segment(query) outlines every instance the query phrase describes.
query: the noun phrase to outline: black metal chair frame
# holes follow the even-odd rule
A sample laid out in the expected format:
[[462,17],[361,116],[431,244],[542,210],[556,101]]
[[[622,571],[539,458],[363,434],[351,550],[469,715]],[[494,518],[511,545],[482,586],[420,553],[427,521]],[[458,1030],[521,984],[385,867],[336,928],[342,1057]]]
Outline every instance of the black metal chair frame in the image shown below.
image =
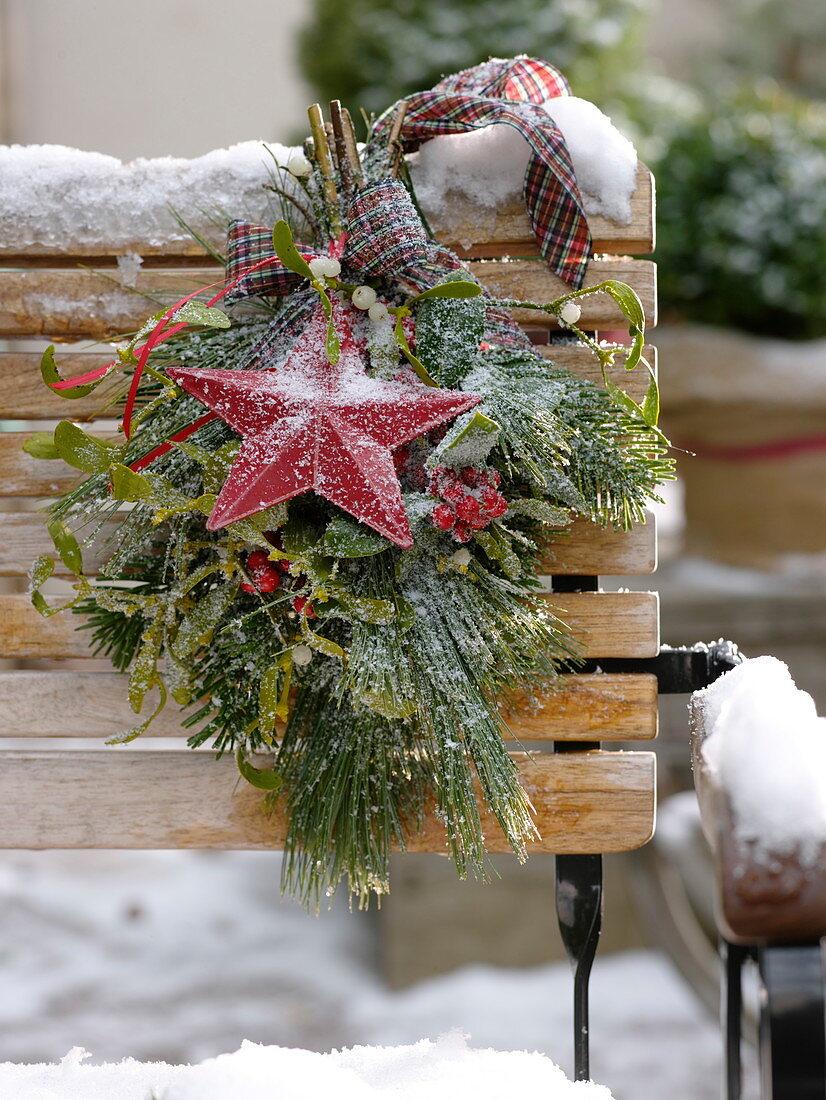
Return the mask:
[[[826,989],[821,943],[735,946],[723,940],[720,944],[722,965],[721,988],[721,1018],[725,1045],[724,1100],[740,1100],[742,1088],[742,969],[750,959],[757,964],[760,989],[759,1043],[762,1100],[824,1100],[826,1096]],[[602,855],[598,854],[557,855],[555,862],[557,916],[562,939],[573,972],[574,1000],[573,1005],[575,1080],[589,1080],[589,979],[601,932],[603,893]],[[657,658],[600,660],[599,665],[603,672],[652,673],[657,677],[659,694],[687,694],[708,686],[743,660],[736,644],[722,640],[712,644],[661,650]],[[553,591],[594,591],[600,586],[597,576],[554,576]],[[554,752],[599,749],[599,743],[554,742]],[[596,665],[589,661],[580,671],[596,671]]]

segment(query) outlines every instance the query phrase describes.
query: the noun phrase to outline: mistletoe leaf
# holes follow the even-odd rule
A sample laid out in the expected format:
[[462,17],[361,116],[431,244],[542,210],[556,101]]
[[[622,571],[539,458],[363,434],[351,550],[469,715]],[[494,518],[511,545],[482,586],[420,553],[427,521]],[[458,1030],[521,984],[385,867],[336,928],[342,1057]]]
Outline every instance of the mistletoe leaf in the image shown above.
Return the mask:
[[192,300],[183,304],[169,319],[174,322],[182,322],[220,329],[225,329],[231,327],[231,319],[221,310]]
[[61,458],[54,442],[54,433],[49,431],[40,431],[33,434],[27,438],[22,447],[23,451],[35,458],[46,460],[55,460]]
[[310,647],[328,656],[346,660],[346,653],[344,649],[336,643],[329,639],[314,632],[307,624],[306,616],[302,616],[301,633],[302,631],[302,640]]
[[656,427],[659,417],[660,402],[658,385],[656,379],[652,378],[641,406],[643,417],[647,426],[652,427]]
[[61,520],[54,518],[48,524],[47,528],[54,545],[62,561],[71,572],[77,576],[83,573],[82,554],[77,540],[74,534]]
[[461,416],[449,430],[442,441],[434,450],[428,461],[428,466],[432,467],[442,463],[453,468],[481,465],[498,441],[501,429],[498,423],[476,409]]
[[54,431],[54,444],[61,459],[69,465],[90,474],[105,472],[118,460],[124,449],[90,435],[71,421],[64,420],[59,423]]
[[475,540],[490,559],[499,563],[506,575],[511,579],[516,579],[521,573],[522,569],[520,561],[505,537],[495,531],[480,531],[475,534]]
[[438,388],[438,382],[432,377],[423,363],[413,352],[410,347],[405,334],[402,321],[402,315],[401,310],[397,316],[396,323],[394,327],[394,339],[405,357],[413,368],[415,373],[424,384],[431,387]]
[[281,671],[281,663],[276,663],[264,672],[259,683],[258,704],[258,729],[261,736],[267,744],[273,744],[273,733],[277,715],[279,698],[279,682]]
[[[108,371],[94,382],[68,389],[54,389],[54,385],[64,381],[57,368],[54,357],[55,345],[49,345],[44,352],[40,363],[41,376],[45,384],[56,394],[62,398],[71,400],[84,397],[91,393],[110,372]],[[116,366],[113,362],[112,369]]]
[[30,583],[30,599],[36,610],[44,617],[49,617],[55,610],[49,606],[39,589],[53,575],[56,561],[47,555],[39,555],[32,564],[29,575]]
[[115,463],[110,469],[111,489],[112,495],[116,500],[132,502],[152,497],[152,485],[149,478],[120,463]]
[[625,365],[625,370],[633,370],[641,360],[644,343],[644,332],[632,324],[629,328],[629,332],[632,337],[632,345],[627,354]]
[[350,617],[366,623],[381,625],[386,625],[394,621],[396,617],[396,609],[391,601],[383,599],[358,596],[346,589],[336,586],[326,585],[326,591],[328,596],[336,601],[339,605]]
[[146,695],[157,680],[157,666],[162,640],[162,631],[159,624],[156,620],[143,635],[140,649],[131,667],[128,685],[128,697],[130,705],[135,713],[140,713]]
[[255,788],[270,792],[277,792],[283,785],[283,779],[280,774],[272,770],[264,770],[256,768],[245,758],[243,745],[239,745],[236,751],[236,762],[239,772],[243,778]]
[[571,518],[568,510],[551,505],[548,501],[534,498],[516,498],[508,501],[509,513],[523,514],[542,523],[556,527],[564,527],[570,524]]
[[616,280],[606,280],[593,288],[594,291],[603,291],[611,296],[620,308],[630,325],[635,326],[640,332],[644,332],[645,324],[644,311],[640,299],[634,290],[626,283]]
[[273,228],[272,241],[274,250],[284,266],[295,273],[313,282],[315,281],[315,277],[308,263],[300,254],[296,248],[290,227],[285,220],[279,219]]
[[178,660],[182,660],[209,641],[223,616],[231,604],[237,592],[237,584],[229,581],[218,586],[200,598],[193,608],[185,615],[178,630],[173,647]]
[[166,705],[168,693],[162,678],[158,675],[156,682],[160,695],[160,699],[156,708],[144,721],[106,741],[107,745],[119,745],[129,743],[143,734],[155,718],[159,715]]
[[628,394],[609,380],[605,380],[604,384],[607,391],[612,398],[613,402],[635,419],[641,419],[641,411],[639,407]]
[[482,289],[480,285],[470,280],[458,279],[438,284],[412,297],[407,304],[411,305],[426,300],[437,298],[443,298],[468,299],[482,296]]
[[328,525],[323,538],[318,547],[324,554],[337,558],[355,558],[371,556],[382,552],[392,545],[386,538],[352,518],[342,515],[334,518]]

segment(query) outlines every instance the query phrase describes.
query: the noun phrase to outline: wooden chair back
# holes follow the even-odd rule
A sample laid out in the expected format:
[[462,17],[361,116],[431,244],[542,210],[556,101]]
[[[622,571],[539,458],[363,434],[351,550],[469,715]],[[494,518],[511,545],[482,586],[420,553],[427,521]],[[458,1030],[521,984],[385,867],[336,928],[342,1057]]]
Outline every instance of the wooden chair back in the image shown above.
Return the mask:
[[[13,229],[0,243],[0,355],[0,496],[0,578],[0,698],[5,744],[0,750],[0,846],[7,848],[278,848],[284,840],[284,820],[261,812],[262,793],[239,781],[232,760],[215,761],[210,752],[188,750],[172,704],[141,741],[125,747],[104,747],[103,740],[135,722],[126,699],[126,679],[90,656],[87,637],[72,614],[42,619],[29,604],[25,579],[34,556],[52,549],[37,503],[72,486],[79,474],[68,467],[31,458],[21,448],[29,433],[68,416],[95,426],[100,417],[95,396],[67,403],[48,391],[40,380],[39,359],[46,342],[69,343],[60,363],[67,375],[82,373],[110,356],[82,341],[103,341],[136,329],[148,313],[198,287],[220,280],[223,274],[198,244],[174,234],[114,246],[104,238],[44,245],[16,240]],[[650,740],[657,732],[657,687],[654,675],[592,673],[566,676],[566,689],[548,697],[540,708],[513,707],[506,716],[518,741],[582,750],[538,753],[522,759],[523,780],[535,807],[541,837],[532,850],[559,853],[615,852],[639,847],[651,837],[654,825],[655,757],[650,751],[618,751],[612,744]],[[656,568],[655,526],[652,520],[624,534],[576,522],[568,536],[548,545],[542,563],[556,590],[546,597],[580,637],[586,658],[648,658],[658,653],[658,602],[654,593],[582,591],[577,578],[650,573]],[[465,258],[482,283],[502,296],[550,301],[567,289],[540,259],[521,200],[490,212],[455,194],[431,219],[436,234]],[[653,263],[624,254],[644,255],[653,249],[653,189],[650,174],[640,165],[630,225],[592,218],[595,257],[588,268],[590,286],[608,277],[625,280],[638,291],[651,327],[657,322]],[[603,294],[585,300],[581,326],[592,331],[619,329],[623,321],[611,298]],[[598,380],[598,367],[586,347],[544,345],[541,353],[574,372]],[[443,830],[434,815],[411,845],[413,851],[445,851]],[[123,288],[117,257],[134,251],[144,260],[133,286]],[[625,376],[620,365],[617,380],[639,400],[647,381],[637,373]],[[484,828],[493,851],[507,848],[493,821]],[[210,197],[193,195],[191,214]],[[42,241],[54,239],[53,227],[43,225]],[[516,318],[535,328],[536,314]]]

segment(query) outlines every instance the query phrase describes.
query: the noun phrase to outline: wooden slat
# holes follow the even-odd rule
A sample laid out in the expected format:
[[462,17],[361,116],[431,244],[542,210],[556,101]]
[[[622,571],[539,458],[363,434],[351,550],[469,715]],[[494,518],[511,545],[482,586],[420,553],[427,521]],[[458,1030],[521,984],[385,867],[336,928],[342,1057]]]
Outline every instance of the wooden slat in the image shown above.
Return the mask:
[[[130,752],[128,748],[89,752],[3,752],[0,756],[0,846],[7,848],[140,848],[271,849],[283,846],[286,819],[280,810],[268,816],[261,812],[262,793],[239,781],[233,760],[215,761],[210,754],[184,752]],[[596,752],[522,759],[523,783],[534,804],[542,840],[530,845],[535,852],[611,852],[640,847],[653,833],[655,756],[651,753]],[[421,833],[410,844],[411,851],[445,851],[444,827],[431,812]],[[494,822],[485,814],[484,828],[488,846],[493,852],[509,849]]]
[[[599,574],[608,575],[645,574],[653,572],[656,567],[656,532],[654,516],[649,516],[648,522],[625,532],[602,528],[583,520],[574,521],[567,533],[549,541],[540,566],[540,572],[560,575]],[[46,518],[42,513],[20,512],[0,513],[0,576],[26,576],[34,558],[41,554],[54,554],[54,548],[45,526]],[[102,559],[98,550],[88,548],[84,553],[84,569],[88,576],[97,573]],[[105,547],[105,541],[116,529],[116,523],[107,521],[96,540],[96,547]],[[59,577],[71,575],[61,561],[57,561],[55,572]]]
[[[590,674],[563,676],[561,689],[548,694],[539,704],[526,700],[513,701],[502,711],[511,733],[519,740],[627,741],[652,739],[657,734],[657,686],[655,676]],[[0,671],[0,737],[40,737],[109,738],[135,724],[135,716],[127,702],[127,677],[115,672]],[[171,701],[147,732],[146,737],[187,737],[190,731],[180,728],[180,709]]]
[[540,573],[563,575],[638,575],[654,573],[657,566],[656,520],[652,513],[647,513],[647,522],[638,524],[628,531],[600,527],[584,519],[578,518],[565,533],[547,541],[539,564]]
[[[571,288],[539,261],[528,260],[499,261],[495,260],[471,261],[469,266],[479,280],[495,297],[514,298],[542,303],[548,302],[569,292]],[[628,283],[637,292],[642,304],[648,328],[654,328],[657,322],[656,266],[652,261],[617,258],[594,259],[589,265],[583,286],[592,287],[607,279],[614,279]],[[603,328],[614,329],[627,326],[618,306],[608,295],[602,293],[581,300],[582,314],[578,324],[585,331]],[[535,311],[515,309],[511,312],[515,320],[526,325],[538,325],[544,315]]]
[[[461,257],[486,257],[504,255],[537,255],[538,249],[523,199],[517,198],[492,209],[459,192],[447,192],[437,210],[423,209],[434,235]],[[588,218],[595,253],[645,255],[654,251],[655,233],[653,176],[644,165],[638,164],[635,190],[631,198],[631,219],[627,225],[620,225],[601,216],[592,216]]]
[[546,601],[567,624],[580,645],[582,658],[637,657],[654,657],[659,651],[659,608],[657,592],[585,593],[553,593],[545,596]]
[[61,460],[46,460],[34,458],[21,448],[32,432],[0,432],[0,469],[2,476],[0,495],[7,497],[49,497],[59,495],[67,491],[88,475],[68,466]]
[[[656,593],[600,593],[550,594],[545,598],[570,627],[581,643],[583,658],[655,656],[659,648],[658,603]],[[68,612],[43,619],[34,609],[27,596],[20,594],[2,594],[0,598],[0,657],[27,658],[90,657],[87,631],[74,629],[82,620]]]
[[[84,420],[99,416],[117,419],[117,414],[103,406],[105,401],[99,390],[85,398],[71,399],[62,398],[47,388],[41,379],[40,364],[42,352],[1,352],[0,357],[0,419],[45,419],[56,420],[66,418]],[[58,350],[58,358],[61,374],[66,378],[75,377],[106,364],[113,359],[112,353],[62,353]],[[48,345],[44,340],[43,349]]]
[[[136,330],[148,314],[194,290],[222,279],[222,269],[214,267],[185,271],[144,271],[138,277],[134,291],[120,288],[112,279],[92,271],[65,269],[0,272],[0,337],[41,336],[64,339],[105,339]],[[468,265],[481,282],[497,296],[547,302],[569,291],[570,287],[550,271],[543,262],[534,260],[477,260]],[[594,259],[589,266],[585,286],[592,286],[610,277],[631,284],[641,298],[649,326],[656,325],[655,265],[649,260]],[[602,294],[584,300],[580,326],[585,329],[618,328],[624,320],[611,297]],[[540,313],[516,310],[513,315],[521,322],[536,325],[545,318]]]
[[[443,196],[438,210],[430,210],[424,203],[424,212],[436,236],[461,256],[484,256],[537,254],[537,246],[523,198],[517,196],[495,209],[476,203],[462,192],[450,192]],[[0,263],[11,266],[51,263],[55,266],[80,262],[113,265],[118,255],[136,253],[151,263],[203,263],[205,254],[194,238],[178,239],[180,229],[170,216],[168,237],[156,225],[152,240],[130,239],[122,232],[116,234],[120,242],[115,250],[108,239],[77,244],[69,236],[61,237],[60,243],[19,243],[12,234],[0,244]],[[631,218],[628,224],[619,224],[596,214],[588,218],[594,252],[641,255],[651,253],[654,247],[654,211],[653,178],[644,164],[638,164],[635,189],[631,197]],[[224,234],[195,211],[184,215],[188,223],[198,225],[203,237],[220,250],[225,246]],[[107,212],[106,225],[112,222],[111,212]]]
[[[20,352],[0,352],[0,419],[60,419],[66,417],[79,420],[93,419],[97,416],[112,418],[114,412],[106,407],[99,392],[88,397],[69,401],[51,392],[42,382],[39,367],[41,354]],[[536,347],[538,351],[557,366],[601,385],[599,365],[587,347],[545,345]],[[73,377],[111,361],[111,353],[58,353],[60,368],[65,377]],[[648,385],[648,375],[641,369],[628,373],[619,365],[609,372],[610,377],[636,400],[641,400]],[[653,367],[656,362],[656,349],[648,345],[645,350],[646,357]]]

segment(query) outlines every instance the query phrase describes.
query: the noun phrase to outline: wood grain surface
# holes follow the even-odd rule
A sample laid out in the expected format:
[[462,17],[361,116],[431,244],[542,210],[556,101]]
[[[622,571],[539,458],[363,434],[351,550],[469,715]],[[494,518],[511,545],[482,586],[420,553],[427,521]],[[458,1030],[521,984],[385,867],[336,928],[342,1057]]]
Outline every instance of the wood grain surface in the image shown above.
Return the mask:
[[[582,658],[619,657],[647,657],[656,655],[659,648],[658,599],[655,593],[630,593],[598,593],[550,594],[546,598],[550,606],[570,628],[580,645]],[[87,630],[74,628],[84,621],[69,611],[43,619],[32,606],[27,595],[3,593],[0,597],[0,658],[82,658],[91,656]]]
[[[655,677],[647,675],[582,674],[562,676],[559,688],[534,701],[523,697],[509,702],[502,710],[510,732],[517,740],[624,741],[653,739],[657,732],[657,689]],[[127,701],[127,677],[116,672],[0,671],[0,737],[110,738],[135,724],[136,718]],[[185,738],[192,732],[182,728],[179,721],[184,713],[171,700],[144,737]],[[144,712],[152,713],[148,701]]]
[[[223,282],[223,268],[212,267],[189,270],[150,270],[139,273],[134,290],[121,287],[115,277],[84,269],[41,269],[0,271],[0,337],[45,336],[54,340],[109,339],[136,330],[148,315],[203,286]],[[468,265],[481,283],[497,296],[546,303],[571,289],[540,260],[524,259],[520,260],[474,260]],[[655,266],[651,261],[622,258],[600,258],[590,262],[584,285],[593,286],[608,278],[623,280],[633,287],[641,298],[649,327],[656,325],[656,289]],[[580,327],[584,329],[621,328],[624,319],[614,301],[606,293],[583,299]],[[533,311],[513,311],[516,320],[529,324],[548,324],[547,315]]]
[[[234,761],[188,750],[156,752],[130,751],[129,746],[99,751],[3,751],[0,755],[0,846],[7,848],[125,848],[278,849],[285,840],[285,820],[282,811],[266,816],[261,809],[262,794],[238,778]],[[654,753],[592,752],[569,755],[519,756],[523,784],[536,809],[536,823],[542,839],[530,844],[534,852],[617,852],[642,846],[653,834],[655,762]],[[445,851],[444,827],[431,812],[421,832],[411,842],[410,851]],[[485,837],[490,851],[509,850],[495,823],[484,814]]]

